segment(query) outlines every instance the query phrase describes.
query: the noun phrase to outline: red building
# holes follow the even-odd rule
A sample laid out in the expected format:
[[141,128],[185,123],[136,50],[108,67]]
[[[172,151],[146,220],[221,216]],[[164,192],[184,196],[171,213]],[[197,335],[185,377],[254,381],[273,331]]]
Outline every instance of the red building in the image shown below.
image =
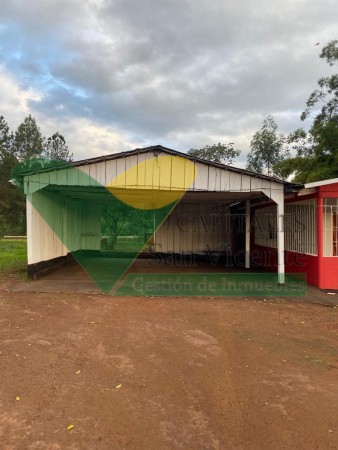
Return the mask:
[[[284,221],[285,243],[285,272],[290,273],[305,273],[309,284],[316,286],[322,289],[338,289],[338,178],[306,184],[298,193],[285,194],[285,210]],[[252,211],[251,257],[253,266],[258,264],[269,270],[277,270],[277,224],[276,207],[272,202],[253,206]]]

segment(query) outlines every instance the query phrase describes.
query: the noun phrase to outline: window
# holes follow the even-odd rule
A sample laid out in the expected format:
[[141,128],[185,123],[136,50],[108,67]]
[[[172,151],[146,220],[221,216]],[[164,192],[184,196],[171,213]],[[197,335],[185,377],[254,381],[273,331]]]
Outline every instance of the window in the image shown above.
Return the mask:
[[323,236],[323,256],[338,256],[338,198],[325,198],[324,201],[324,205]]
[[[284,223],[285,239],[285,249],[291,251],[301,253],[317,255],[317,231],[316,208],[316,200],[309,200],[285,205]],[[272,248],[277,248],[277,218],[276,214],[277,208],[274,206],[258,209],[255,211],[255,242],[256,244]],[[338,242],[337,244],[337,253],[338,251]]]
[[285,249],[291,251],[308,254],[317,255],[317,232],[316,209],[316,205],[315,200],[304,202],[299,202],[291,204],[287,204],[285,207]]

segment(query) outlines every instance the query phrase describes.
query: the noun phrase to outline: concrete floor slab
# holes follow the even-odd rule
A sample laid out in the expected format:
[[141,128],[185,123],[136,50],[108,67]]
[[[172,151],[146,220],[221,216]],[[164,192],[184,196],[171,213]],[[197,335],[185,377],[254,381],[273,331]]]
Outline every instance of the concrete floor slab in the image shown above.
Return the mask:
[[[80,265],[74,263],[58,270],[38,280],[17,283],[11,286],[8,290],[12,292],[43,293],[76,293],[103,294],[101,289],[94,282]],[[253,272],[252,268],[249,271],[236,267],[225,266],[221,264],[214,266],[210,263],[199,261],[194,265],[189,264],[185,261],[180,261],[149,259],[145,259],[141,258],[136,260],[131,266],[128,273],[168,273],[172,274],[195,273],[244,273]],[[333,306],[338,305],[338,292],[334,291],[326,292],[312,286],[308,285],[306,295],[302,296],[288,297],[279,297],[282,299],[321,304],[329,306]],[[117,259],[107,258],[97,258],[96,262],[98,267],[102,264],[112,264],[113,267],[118,261]]]
[[[58,292],[81,293],[93,293],[98,294],[102,293],[101,289],[97,286],[95,282],[79,264],[73,263],[51,273],[38,280],[32,280],[25,282],[18,283],[11,288],[11,292]],[[191,263],[191,261],[164,259],[146,259],[142,258],[134,261],[127,273],[170,273],[174,274],[189,273],[237,273],[241,272],[245,273],[245,269],[241,269],[237,267],[225,267],[224,264],[213,265],[209,263],[201,261]],[[119,259],[117,258],[92,258],[100,272],[100,266],[105,265],[105,268],[110,265],[112,272]]]

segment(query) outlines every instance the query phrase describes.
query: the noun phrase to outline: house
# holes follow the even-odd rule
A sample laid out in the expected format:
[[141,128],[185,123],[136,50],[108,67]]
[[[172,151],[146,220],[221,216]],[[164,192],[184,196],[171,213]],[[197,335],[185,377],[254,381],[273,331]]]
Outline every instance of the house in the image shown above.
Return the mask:
[[[323,289],[338,289],[338,179],[332,179],[305,184],[296,192],[285,195],[284,233],[285,237],[285,265],[287,273],[306,273],[308,283]],[[259,264],[269,270],[276,270],[277,264],[277,244],[276,235],[273,231],[276,226],[276,208],[270,201],[253,207],[252,211],[256,224],[252,231],[252,252],[258,254],[258,260]]]
[[[278,282],[284,284],[285,272],[301,272],[307,274],[308,282],[322,288],[338,288],[336,272],[338,268],[337,219],[338,179],[303,186],[246,170],[202,160],[158,145],[76,162],[68,165],[33,170],[23,174],[24,190],[27,200],[27,221],[28,267],[30,277],[35,278],[69,261],[70,255],[93,255],[102,252],[101,237],[102,211],[112,200],[140,211],[153,211],[154,217],[153,235],[150,240],[154,253],[169,254],[200,255],[216,252],[233,256],[231,261],[236,264],[236,253],[241,254],[245,269],[259,265],[268,271],[275,270],[278,275]],[[124,267],[121,259],[114,275],[118,279],[129,266],[127,261]],[[291,258],[298,255],[301,260],[301,266]],[[143,249],[143,245],[131,257],[136,258]],[[288,218],[287,224],[284,228],[284,217]]]

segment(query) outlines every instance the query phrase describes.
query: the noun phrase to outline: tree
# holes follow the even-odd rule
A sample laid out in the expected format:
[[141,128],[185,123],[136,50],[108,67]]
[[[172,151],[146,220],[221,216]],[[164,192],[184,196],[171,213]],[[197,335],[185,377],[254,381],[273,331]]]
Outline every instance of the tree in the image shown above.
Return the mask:
[[58,160],[68,162],[72,161],[73,155],[70,153],[64,137],[56,131],[52,136],[45,140],[44,145],[43,153],[48,159],[53,160]]
[[126,233],[133,236],[137,236],[138,240],[144,240],[146,231],[153,230],[153,216],[154,212],[150,210],[138,209],[132,207],[120,201],[116,200],[107,204],[103,210],[101,224],[101,234],[109,237],[106,250],[113,250],[117,243],[118,237]]
[[[50,168],[55,168],[59,166],[72,161],[73,155],[70,153],[64,137],[58,131],[47,139],[41,136],[39,128],[37,127],[35,119],[30,116],[19,126],[14,138],[14,150],[17,155],[24,155],[24,157],[19,157],[19,161],[12,173],[12,177],[19,188],[23,189],[23,174],[28,171]],[[39,145],[38,151],[34,152],[35,144]]]
[[231,165],[236,157],[240,156],[240,150],[235,150],[232,143],[225,144],[219,143],[218,144],[208,145],[200,149],[195,149],[193,148],[188,151],[187,154],[194,157],[222,164],[226,164]]
[[327,45],[323,47],[322,52],[321,50],[320,58],[325,59],[330,66],[333,66],[338,60],[338,48],[337,43],[338,45],[338,40],[331,40]]
[[108,235],[109,239],[107,249],[113,250],[117,242],[118,237],[130,214],[131,209],[127,205],[120,202],[109,203],[103,210],[102,215],[102,222],[101,226],[103,235]]
[[9,181],[13,167],[17,164],[17,160],[11,149],[13,136],[10,132],[8,125],[3,116],[0,116],[0,235],[3,235],[7,233],[14,234],[23,234],[25,229],[25,199],[22,193],[9,183]]
[[24,234],[26,225],[25,220],[25,198],[22,192],[8,182],[11,177],[11,172],[13,167],[16,163],[15,157],[9,154],[0,160],[0,236],[5,234],[18,235]]
[[39,157],[42,153],[43,149],[43,138],[35,120],[30,114],[29,116],[24,119],[23,123],[21,123],[15,133],[14,140],[14,151],[17,158],[21,161],[27,161],[33,158]]
[[272,116],[268,116],[263,122],[261,129],[254,134],[251,143],[251,149],[248,156],[247,169],[260,173],[267,173],[267,175],[275,175],[274,169],[274,165],[284,159],[288,155],[288,151],[284,149],[285,137],[281,134],[278,133],[278,127]]
[[[313,122],[308,132],[299,129],[289,135],[288,140],[296,152],[296,156],[284,162],[277,164],[276,169],[286,177],[293,175],[295,181],[303,183],[319,180],[338,177],[338,73],[327,77],[323,77],[318,80],[318,88],[311,93],[306,103],[306,108],[301,117],[302,121],[311,117],[314,110]],[[321,51],[320,58],[325,59],[331,67],[338,62],[338,40],[331,40]]]
[[0,118],[0,157],[2,158],[7,154],[9,150],[10,140],[10,136],[9,127],[3,115],[1,115]]
[[[72,156],[69,151],[64,138],[57,132],[47,140],[43,138],[34,118],[30,114],[18,128],[14,135],[10,132],[9,127],[3,116],[0,116],[0,236],[6,233],[11,234],[25,234],[25,198],[23,194],[23,172],[32,170],[36,170],[52,166],[62,165],[71,160]],[[10,179],[15,180],[16,186],[9,183]],[[44,149],[46,153],[42,159]]]

